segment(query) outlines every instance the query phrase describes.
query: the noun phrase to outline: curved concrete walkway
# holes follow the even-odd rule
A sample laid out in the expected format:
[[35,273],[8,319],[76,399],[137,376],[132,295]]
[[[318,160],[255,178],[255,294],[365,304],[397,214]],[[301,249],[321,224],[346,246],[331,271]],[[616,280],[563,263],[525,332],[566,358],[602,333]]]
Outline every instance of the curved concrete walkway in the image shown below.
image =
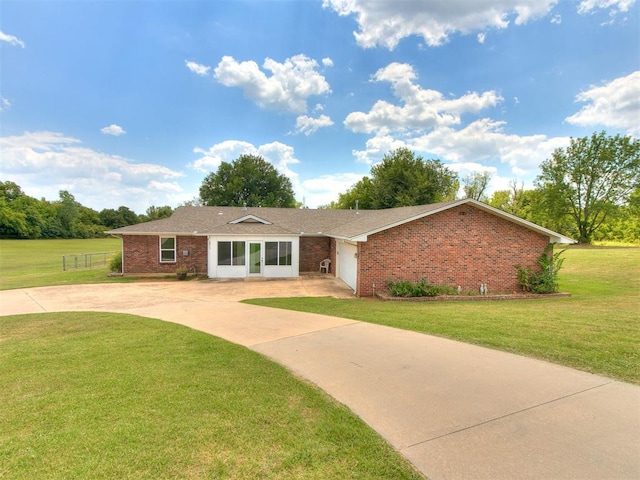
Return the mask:
[[274,296],[351,296],[351,292],[336,279],[311,277],[284,281],[242,282],[160,282],[35,288],[0,292],[0,315],[79,310],[109,311],[141,315],[179,323],[251,348],[282,364],[312,382],[350,408],[431,479],[640,479],[640,387],[528,358],[407,331],[333,317],[272,309],[238,303],[239,299]]

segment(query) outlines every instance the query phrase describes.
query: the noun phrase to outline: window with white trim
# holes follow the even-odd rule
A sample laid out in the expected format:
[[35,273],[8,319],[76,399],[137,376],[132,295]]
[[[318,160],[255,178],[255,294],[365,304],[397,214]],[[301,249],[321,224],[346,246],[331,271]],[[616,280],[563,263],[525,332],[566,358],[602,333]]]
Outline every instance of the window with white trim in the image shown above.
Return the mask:
[[241,266],[245,265],[245,241],[218,241],[218,266]]
[[270,266],[290,266],[292,261],[292,241],[282,241],[280,242],[265,242],[265,265]]
[[176,262],[176,237],[160,237],[160,263],[171,263]]

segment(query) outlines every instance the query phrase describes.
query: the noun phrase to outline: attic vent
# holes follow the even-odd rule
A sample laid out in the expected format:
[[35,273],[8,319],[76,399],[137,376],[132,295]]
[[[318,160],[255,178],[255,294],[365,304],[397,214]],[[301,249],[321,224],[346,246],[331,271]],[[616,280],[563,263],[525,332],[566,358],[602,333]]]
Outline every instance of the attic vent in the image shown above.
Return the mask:
[[236,219],[229,222],[230,224],[249,223],[253,223],[253,224],[257,223],[262,224],[269,225],[272,223],[268,221],[256,216],[252,215],[246,215],[244,216]]
[[467,212],[465,211],[461,211],[460,210],[459,215],[463,216],[467,214]]

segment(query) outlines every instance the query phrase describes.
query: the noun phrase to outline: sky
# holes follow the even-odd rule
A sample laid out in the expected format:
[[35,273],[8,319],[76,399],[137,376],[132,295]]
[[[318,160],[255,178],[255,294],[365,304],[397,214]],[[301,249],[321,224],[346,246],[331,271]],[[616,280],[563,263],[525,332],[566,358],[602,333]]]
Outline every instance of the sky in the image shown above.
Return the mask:
[[28,196],[55,201],[61,189],[69,191],[81,204],[97,210],[127,206],[140,215],[150,206],[177,206],[198,196],[199,188],[207,174],[247,153],[261,156],[291,180],[297,200],[312,208],[327,204],[367,174],[390,151],[405,146],[424,159],[437,159],[464,178],[474,173],[491,173],[490,192],[509,188],[511,181],[531,188],[542,162],[573,139],[604,130],[609,134],[640,136],[640,10],[636,0],[251,0],[246,1],[0,0],[0,180],[16,182]]

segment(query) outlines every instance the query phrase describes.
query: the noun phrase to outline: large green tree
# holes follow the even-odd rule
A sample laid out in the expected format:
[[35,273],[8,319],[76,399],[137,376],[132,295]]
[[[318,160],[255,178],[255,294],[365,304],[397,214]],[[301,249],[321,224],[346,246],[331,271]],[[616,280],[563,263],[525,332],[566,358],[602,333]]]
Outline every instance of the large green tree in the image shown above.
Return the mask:
[[47,233],[47,225],[53,216],[51,205],[47,202],[43,200],[37,200],[24,194],[21,188],[13,182],[9,181],[4,182],[0,181],[0,237],[13,238],[39,238]]
[[145,214],[139,216],[139,221],[148,221],[161,219],[170,217],[173,213],[173,208],[167,205],[158,207],[158,206],[153,205],[148,207]]
[[541,196],[542,204],[549,217],[556,218],[560,221],[568,216],[572,221],[572,231],[567,233],[575,235],[580,242],[590,243],[596,231],[619,206],[627,204],[631,192],[640,185],[640,141],[626,136],[609,136],[603,131],[584,138],[571,139],[569,147],[555,150],[551,158],[541,163],[541,173],[536,180],[536,185]]
[[455,198],[459,185],[456,173],[445,166],[438,160],[425,160],[406,148],[400,148],[387,153],[381,162],[372,167],[370,177],[364,177],[346,192],[340,195],[338,201],[331,204],[331,208],[355,208],[357,199],[359,208],[366,209],[381,209],[434,203]]
[[518,180],[514,179],[510,181],[508,190],[502,190],[494,191],[492,196],[485,202],[494,207],[498,208],[506,212],[522,218],[529,219],[528,216],[531,209],[531,202],[536,198],[532,198],[531,191],[525,191],[523,183],[518,184]]
[[628,203],[617,208],[615,212],[608,217],[594,236],[594,240],[607,240],[640,245],[640,186],[630,193]]
[[445,166],[438,160],[425,160],[406,148],[400,148],[386,154],[381,162],[371,168],[372,182],[372,196],[373,208],[379,209],[435,203],[454,198],[459,186],[457,174]]
[[279,174],[275,168],[260,156],[250,155],[242,155],[232,163],[222,162],[216,172],[212,172],[206,176],[200,188],[200,197],[205,205],[229,206],[276,207],[296,207],[296,202],[291,182],[285,175]]
[[463,178],[463,189],[466,198],[470,198],[476,200],[486,202],[489,200],[485,193],[491,179],[491,174],[487,171],[480,173],[476,172]]
[[139,217],[137,214],[125,206],[121,206],[117,209],[104,209],[100,211],[99,216],[101,224],[110,229],[118,228],[135,224],[139,221],[145,221]]
[[90,208],[84,206],[77,202],[72,194],[66,190],[61,190],[59,193],[59,200],[51,203],[55,213],[55,218],[51,225],[52,229],[52,236],[64,238],[90,238],[101,236],[105,228],[100,222],[100,218],[98,212]]
[[373,203],[372,184],[371,179],[365,176],[344,193],[340,193],[337,201],[330,204],[327,208],[338,209],[348,209],[352,208],[367,209],[373,209],[374,207]]

